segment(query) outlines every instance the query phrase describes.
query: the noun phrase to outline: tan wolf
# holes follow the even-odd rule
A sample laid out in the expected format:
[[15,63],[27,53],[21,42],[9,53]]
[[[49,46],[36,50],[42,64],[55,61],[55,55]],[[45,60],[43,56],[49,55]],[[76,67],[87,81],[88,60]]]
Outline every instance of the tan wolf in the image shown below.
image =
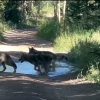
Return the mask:
[[6,69],[6,65],[8,65],[14,68],[14,74],[16,71],[17,67],[13,60],[11,58],[7,53],[2,53],[4,52],[1,53],[0,51],[0,62],[3,66],[3,70],[0,72],[4,72]]

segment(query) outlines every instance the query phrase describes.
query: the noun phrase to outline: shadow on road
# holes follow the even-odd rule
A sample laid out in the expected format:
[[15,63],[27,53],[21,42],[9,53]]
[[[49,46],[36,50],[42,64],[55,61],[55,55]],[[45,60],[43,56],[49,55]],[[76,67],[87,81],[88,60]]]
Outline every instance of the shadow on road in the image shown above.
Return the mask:
[[[100,100],[100,88],[98,84],[89,83],[73,84],[74,83],[66,84],[60,84],[58,85],[59,82],[56,82],[56,79],[54,80],[53,81],[51,77],[49,80],[49,78],[41,76],[41,78],[39,77],[35,77],[31,75],[28,76],[24,75],[16,74],[2,73],[0,79],[0,99],[3,100],[35,100],[90,100]],[[49,81],[52,80],[52,82]]]
[[14,46],[25,45],[29,46],[44,47],[52,47],[52,42],[41,39],[36,36],[36,33],[37,31],[33,29],[34,30],[30,29],[32,30],[14,30],[7,32],[4,33],[5,41],[1,43],[3,44],[6,45]]

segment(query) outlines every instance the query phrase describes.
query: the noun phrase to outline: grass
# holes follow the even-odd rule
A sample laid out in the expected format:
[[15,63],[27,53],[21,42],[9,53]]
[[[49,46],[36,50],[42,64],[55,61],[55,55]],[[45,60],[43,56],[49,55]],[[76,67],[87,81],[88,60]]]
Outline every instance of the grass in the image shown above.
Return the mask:
[[[74,46],[78,44],[80,40],[83,40],[88,39],[91,34],[92,33],[88,33],[85,31],[76,31],[73,33],[69,32],[71,33],[62,33],[55,39],[54,44],[54,51],[59,52],[70,52],[70,50],[74,47],[76,47]],[[77,35],[77,33],[78,33],[78,34]]]
[[[64,52],[68,53],[69,60],[73,65],[74,63],[74,66],[79,68],[80,70],[80,74],[82,71],[82,75],[86,75],[87,77],[85,78],[90,79],[97,79],[94,81],[98,81],[100,78],[99,72],[100,68],[100,31],[98,28],[96,31],[92,30],[86,31],[87,30],[76,31],[73,33],[69,32],[71,33],[66,33],[66,34],[64,33],[60,35],[55,39],[54,44],[54,51],[57,52]],[[96,63],[99,62],[98,66],[98,70],[96,64]],[[90,67],[93,66],[92,68]],[[92,78],[95,77],[97,78]],[[88,75],[87,73],[88,71]],[[94,74],[95,72],[95,76]]]
[[46,7],[44,6],[41,11],[41,14],[44,16],[49,15],[47,14],[52,14],[53,16],[54,10],[52,9],[55,9],[51,6]]
[[76,66],[82,70],[83,70],[83,74],[85,74],[89,67],[91,63],[94,64],[97,62],[100,62],[100,58],[99,60],[100,57],[93,53],[90,52],[94,52],[95,49],[100,50],[100,44],[96,42],[93,42],[89,40],[84,40],[86,41],[80,41],[76,46],[71,49],[70,54],[69,52],[70,58],[69,58],[74,64],[75,62]]
[[11,23],[4,22],[0,22],[0,31],[5,31],[13,29],[17,28],[15,27],[17,26]]
[[93,81],[99,83],[100,83],[100,71],[98,67],[98,64],[94,65],[91,65],[91,66],[86,75],[85,78],[91,81]]
[[0,24],[0,41],[4,41],[3,32],[8,30],[15,29],[17,27],[11,23],[6,23],[8,22],[1,21]]
[[16,28],[19,29],[27,29],[34,28],[36,24],[36,21],[30,18],[26,20],[26,23],[22,23],[18,24]]
[[1,31],[0,34],[0,41],[4,41],[3,33]]

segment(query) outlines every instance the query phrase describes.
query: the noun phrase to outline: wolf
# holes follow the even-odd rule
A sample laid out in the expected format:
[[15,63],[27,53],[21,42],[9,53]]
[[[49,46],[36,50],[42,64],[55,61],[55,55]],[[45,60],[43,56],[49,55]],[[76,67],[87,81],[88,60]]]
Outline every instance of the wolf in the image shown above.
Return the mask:
[[55,71],[55,62],[58,61],[62,61],[63,60],[68,61],[68,58],[65,54],[57,53],[56,54],[49,51],[39,51],[35,49],[32,47],[30,48],[29,49],[29,54],[41,54],[39,55],[43,54],[51,56],[53,60],[52,60],[51,64],[53,65],[51,65],[52,71]]
[[6,69],[6,65],[8,65],[14,68],[14,72],[12,73],[15,73],[17,68],[16,64],[14,62],[11,58],[7,53],[2,53],[4,52],[1,53],[0,51],[0,62],[3,66],[3,70],[0,72],[4,72]]
[[57,59],[55,54],[49,51],[39,51],[35,49],[32,47],[30,48],[29,49],[29,54],[34,54],[45,55],[53,57],[52,58],[52,60],[50,66],[52,69],[52,71],[55,71],[55,60]]
[[[45,69],[45,73],[48,73],[49,71],[50,66],[49,66],[52,60],[52,57],[44,54],[39,55],[41,54],[33,54],[23,53],[22,51],[21,57],[20,55],[19,61],[21,61],[21,63],[25,61],[30,62],[32,65],[33,63],[35,67],[33,68],[36,70],[40,72],[41,73],[43,73],[40,68],[41,68],[41,67]],[[38,70],[35,68],[38,67]]]

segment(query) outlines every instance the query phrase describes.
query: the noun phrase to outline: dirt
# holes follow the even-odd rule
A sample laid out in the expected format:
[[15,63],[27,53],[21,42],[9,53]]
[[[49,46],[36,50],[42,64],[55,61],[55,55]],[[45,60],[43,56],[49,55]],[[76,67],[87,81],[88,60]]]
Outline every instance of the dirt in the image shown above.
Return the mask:
[[[0,73],[0,100],[100,100],[100,85],[93,82],[88,81],[84,79],[77,79],[77,75],[76,73],[63,75],[51,78],[47,76],[37,76],[21,74],[7,73],[3,72],[5,73]],[[2,42],[0,45],[0,51],[2,52],[6,52],[10,54],[14,61],[17,61],[19,56],[20,56],[21,52],[28,52],[28,47],[34,46],[36,49],[41,50],[48,50],[53,52],[52,44],[53,43],[45,40],[43,40],[41,39],[36,36],[36,30],[34,29],[30,29],[32,30],[14,30],[7,32],[4,33],[5,38],[5,42]]]

